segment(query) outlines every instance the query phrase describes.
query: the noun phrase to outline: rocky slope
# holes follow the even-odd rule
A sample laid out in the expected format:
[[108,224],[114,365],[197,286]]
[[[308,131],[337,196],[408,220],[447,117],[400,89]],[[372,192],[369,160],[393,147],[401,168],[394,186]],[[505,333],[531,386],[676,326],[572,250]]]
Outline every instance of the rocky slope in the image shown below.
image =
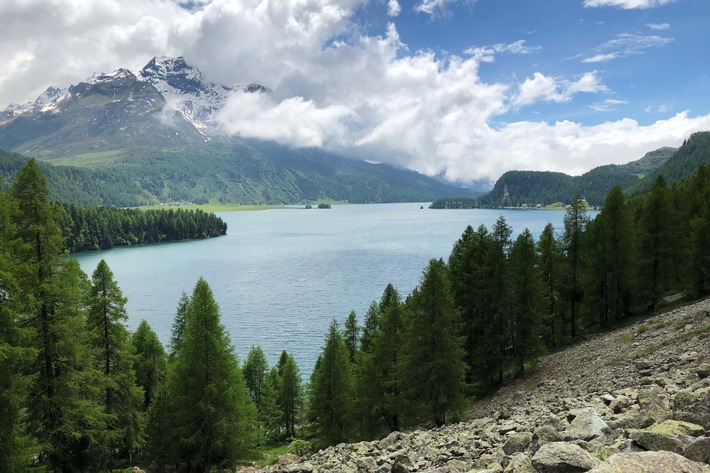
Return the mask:
[[500,390],[496,395],[476,403],[470,408],[469,421],[437,429],[392,434],[378,441],[337,445],[304,458],[284,456],[280,464],[261,471],[272,473],[351,472],[405,473],[410,472],[519,472],[523,473],[592,472],[710,472],[710,308],[710,299],[705,299],[613,332],[595,336],[567,350],[545,357],[533,374]]

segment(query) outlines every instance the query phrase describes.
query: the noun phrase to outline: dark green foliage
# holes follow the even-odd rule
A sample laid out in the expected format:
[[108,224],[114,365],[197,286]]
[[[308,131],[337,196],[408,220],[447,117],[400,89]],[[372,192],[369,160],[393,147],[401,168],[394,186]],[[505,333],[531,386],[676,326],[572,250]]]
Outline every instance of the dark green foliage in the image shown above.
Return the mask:
[[200,279],[196,285],[188,306],[183,342],[169,370],[167,385],[172,423],[171,433],[176,450],[176,461],[184,465],[188,471],[208,472],[211,467],[234,468],[237,459],[242,457],[253,448],[256,410],[250,397],[241,371],[224,327],[220,322],[219,308],[206,281]]
[[546,346],[551,348],[556,347],[564,336],[566,324],[565,311],[562,303],[561,294],[564,276],[564,256],[561,242],[555,237],[553,225],[548,223],[544,229],[537,244],[537,249],[539,256],[540,271],[545,293],[546,308],[543,319],[544,328],[542,333]]
[[300,417],[302,401],[301,390],[301,379],[300,372],[296,363],[292,356],[287,355],[282,369],[279,398],[283,419],[284,430],[287,438],[296,438],[296,427]]
[[28,390],[32,379],[23,375],[36,355],[34,349],[28,346],[30,333],[21,326],[19,318],[25,299],[15,277],[18,272],[17,263],[13,257],[14,226],[10,220],[10,202],[5,192],[0,189],[0,471],[11,473],[20,473],[28,470],[31,462],[33,442],[28,438],[22,416]]
[[359,336],[360,332],[360,328],[357,321],[357,317],[355,311],[351,311],[346,321],[343,336],[350,355],[350,359],[352,363],[355,363],[356,356],[358,349]]
[[542,349],[539,335],[544,303],[544,289],[537,256],[534,239],[527,228],[518,237],[511,247],[509,262],[509,284],[511,315],[508,331],[512,332],[512,355],[514,372],[519,376],[524,373],[526,363],[536,360]]
[[406,337],[403,350],[404,378],[406,395],[416,412],[440,426],[449,422],[460,412],[464,405],[463,386],[465,371],[463,341],[460,336],[459,317],[452,298],[446,267],[442,260],[431,260],[424,272],[419,288],[414,291],[408,301],[409,312]]
[[261,402],[266,381],[266,376],[268,369],[268,363],[264,354],[260,346],[252,346],[245,361],[243,369],[243,374],[245,379],[246,385],[258,411],[261,411]]
[[105,261],[101,260],[92,276],[92,285],[87,316],[87,327],[90,333],[91,345],[96,356],[97,368],[102,372],[101,383],[103,390],[101,400],[106,416],[106,426],[102,433],[101,445],[95,459],[95,467],[112,469],[116,460],[116,452],[128,456],[143,443],[143,419],[141,414],[144,406],[145,394],[141,388],[136,385],[135,358],[127,329],[124,324],[127,319],[125,308],[126,299],[113,278],[113,274]]
[[591,323],[605,326],[622,320],[632,312],[636,290],[634,285],[637,273],[637,258],[632,220],[622,190],[618,187],[614,187],[607,196],[602,210],[595,220],[588,226],[586,238],[589,251],[587,276],[589,292],[587,307]]
[[143,406],[142,411],[147,411],[155,400],[157,391],[159,387],[164,381],[167,369],[167,359],[165,351],[157,336],[146,321],[142,320],[138,327],[131,337],[131,343],[135,352],[134,363],[134,369],[136,377],[136,383],[144,391]]
[[311,380],[309,403],[309,417],[314,427],[318,439],[325,445],[334,445],[345,441],[350,437],[353,423],[351,409],[352,381],[350,360],[348,351],[335,319],[331,324],[325,340],[323,351],[314,369]]
[[565,290],[566,299],[569,309],[569,329],[570,337],[574,338],[577,334],[579,305],[583,298],[582,269],[583,248],[582,242],[588,219],[583,201],[577,195],[567,210],[564,219],[564,228],[563,241],[567,265],[567,280]]
[[109,249],[117,246],[208,238],[226,234],[227,224],[214,214],[198,210],[156,210],[122,209],[111,207],[88,207],[64,204],[58,209],[61,216],[60,221],[68,252]]
[[641,274],[645,274],[643,292],[646,305],[655,311],[658,307],[662,297],[670,287],[673,269],[675,247],[674,240],[674,222],[671,198],[665,180],[662,176],[658,176],[650,193],[645,199],[640,214],[640,219],[638,223],[641,254]]
[[188,295],[184,292],[183,292],[179,301],[171,330],[171,338],[169,344],[169,358],[172,360],[179,352],[183,342],[185,329],[187,322],[187,315],[190,299]]
[[432,204],[428,205],[430,209],[469,209],[480,208],[481,205],[479,199],[475,197],[451,197],[449,198],[442,198],[435,200]]
[[264,387],[261,397],[260,408],[258,414],[258,422],[262,429],[265,436],[275,439],[282,439],[283,425],[283,419],[284,415],[281,407],[280,400],[282,388],[282,381],[277,367],[272,367],[266,375]]
[[96,441],[105,421],[100,405],[95,402],[98,373],[93,369],[88,352],[88,336],[82,317],[87,283],[76,262],[62,258],[63,243],[59,226],[55,220],[46,182],[35,161],[30,159],[18,172],[12,184],[10,196],[13,200],[11,221],[17,230],[18,245],[15,249],[18,265],[17,283],[27,301],[23,311],[23,322],[30,332],[29,344],[37,355],[25,371],[34,377],[27,403],[28,430],[40,447],[37,457],[37,462],[51,470],[79,468],[87,463],[87,447]]
[[360,349],[364,352],[369,352],[371,348],[372,339],[379,326],[379,308],[376,302],[372,301],[365,316],[365,324],[362,328],[362,333],[360,341]]

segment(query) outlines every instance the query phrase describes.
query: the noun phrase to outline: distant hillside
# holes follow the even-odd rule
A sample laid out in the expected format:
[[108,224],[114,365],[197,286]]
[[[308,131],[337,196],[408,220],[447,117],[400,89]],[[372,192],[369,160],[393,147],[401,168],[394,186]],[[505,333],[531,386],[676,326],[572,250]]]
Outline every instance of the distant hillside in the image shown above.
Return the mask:
[[508,171],[496,183],[492,191],[479,199],[478,205],[486,207],[511,206],[516,207],[525,204],[533,206],[539,204],[546,205],[556,202],[568,202],[576,195],[583,197],[593,206],[601,206],[607,194],[613,186],[618,185],[624,190],[635,186],[647,176],[652,174],[667,162],[676,151],[675,148],[665,147],[648,153],[641,159],[622,165],[606,165],[598,167],[580,176],[571,176],[557,172],[531,171]]
[[[129,206],[170,201],[257,204],[297,203],[318,200],[338,200],[356,203],[379,202],[428,201],[443,196],[476,195],[474,191],[461,189],[406,169],[349,159],[314,149],[294,149],[263,141],[243,139],[226,135],[214,118],[232,94],[271,93],[259,84],[223,86],[206,82],[198,70],[187,65],[182,58],[154,58],[140,72],[120,69],[108,74],[96,74],[84,82],[62,89],[50,88],[32,103],[12,107],[0,112],[0,148],[63,166],[43,167],[55,197],[76,204]],[[24,158],[4,152],[0,166],[5,174],[12,174]]]
[[700,164],[706,163],[710,163],[710,131],[705,131],[692,134],[675,153],[660,166],[651,174],[649,179],[645,179],[628,189],[628,192],[632,194],[646,191],[650,189],[654,180],[656,175],[663,175],[666,180],[669,184],[680,180],[690,175],[697,169]]

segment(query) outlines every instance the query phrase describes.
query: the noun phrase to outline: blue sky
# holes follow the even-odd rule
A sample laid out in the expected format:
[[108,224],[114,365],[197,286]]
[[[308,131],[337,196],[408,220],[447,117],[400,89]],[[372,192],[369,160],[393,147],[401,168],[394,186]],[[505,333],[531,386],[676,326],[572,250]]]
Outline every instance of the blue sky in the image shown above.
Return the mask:
[[357,158],[390,163],[463,183],[495,179],[509,169],[555,170],[577,175],[601,164],[629,162],[660,146],[677,146],[694,131],[710,129],[710,51],[710,2],[704,0],[237,0],[6,0],[0,3],[0,61],[7,66],[0,72],[0,106],[32,100],[50,85],[65,87],[93,74],[123,67],[139,69],[155,55],[182,56],[209,80],[220,84],[261,83],[274,91],[267,96],[234,96],[219,116],[223,132],[239,136],[274,140],[293,147],[318,147]]

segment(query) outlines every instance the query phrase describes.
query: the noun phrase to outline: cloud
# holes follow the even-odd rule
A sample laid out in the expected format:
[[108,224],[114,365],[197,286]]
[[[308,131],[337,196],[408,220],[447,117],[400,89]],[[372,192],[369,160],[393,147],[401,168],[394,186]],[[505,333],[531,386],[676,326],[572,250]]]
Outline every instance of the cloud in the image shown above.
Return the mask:
[[541,50],[542,48],[538,46],[529,46],[525,40],[519,40],[512,43],[500,43],[489,46],[476,47],[472,47],[464,51],[467,54],[479,61],[486,62],[493,62],[496,54],[505,53],[524,55],[532,53]]
[[580,93],[603,93],[609,91],[607,87],[601,83],[596,71],[586,73],[576,81],[560,80],[550,77],[538,72],[534,73],[533,77],[527,79],[520,85],[518,95],[512,99],[512,103],[514,107],[519,107],[533,104],[540,101],[562,103],[570,101],[575,94]]
[[647,27],[653,30],[661,31],[668,30],[670,29],[671,25],[668,23],[650,23],[645,25],[647,26]]
[[[432,17],[444,17],[450,15],[451,13],[448,8],[447,5],[463,1],[461,0],[423,0],[413,8],[416,12],[428,14]],[[476,0],[462,0],[467,3],[475,3]]]
[[[233,0],[192,1],[187,9],[170,0],[4,0],[0,4],[4,27],[0,31],[0,104],[32,99],[49,85],[64,86],[84,79],[96,71],[109,71],[119,67],[141,68],[154,55],[183,55],[188,63],[200,68],[207,79],[221,84],[258,83],[271,88],[272,94],[235,94],[218,117],[225,131],[239,136],[274,140],[293,147],[318,147],[348,156],[404,166],[429,175],[442,174],[461,183],[483,178],[494,180],[509,169],[528,169],[582,172],[600,164],[628,162],[659,146],[678,145],[694,131],[710,128],[710,116],[692,116],[688,111],[646,126],[627,118],[588,127],[576,122],[506,121],[516,109],[544,102],[573,103],[577,94],[612,94],[596,70],[571,77],[550,74],[541,68],[520,83],[482,80],[478,72],[499,54],[531,54],[539,49],[522,41],[469,49],[464,55],[438,54],[428,50],[410,51],[392,22],[378,34],[364,33],[355,14],[368,0]],[[594,54],[633,54],[645,42],[621,35],[613,45]],[[601,96],[599,106],[623,105]],[[439,6],[452,5],[440,0]]]
[[589,106],[590,108],[596,111],[602,112],[613,111],[617,110],[616,106],[620,105],[624,105],[629,103],[628,101],[619,99],[605,99],[604,101],[595,103]]
[[628,56],[642,54],[648,49],[662,47],[674,41],[673,38],[662,37],[654,35],[641,35],[629,33],[624,33],[617,35],[614,39],[607,41],[593,50],[596,54],[582,60],[583,63],[589,63],[608,62],[615,59]]
[[677,0],[584,0],[584,8],[595,7],[605,7],[609,6],[614,7],[618,7],[624,9],[641,9],[654,8],[672,3]]
[[388,16],[393,17],[398,17],[401,12],[401,6],[398,1],[399,0],[388,0]]

